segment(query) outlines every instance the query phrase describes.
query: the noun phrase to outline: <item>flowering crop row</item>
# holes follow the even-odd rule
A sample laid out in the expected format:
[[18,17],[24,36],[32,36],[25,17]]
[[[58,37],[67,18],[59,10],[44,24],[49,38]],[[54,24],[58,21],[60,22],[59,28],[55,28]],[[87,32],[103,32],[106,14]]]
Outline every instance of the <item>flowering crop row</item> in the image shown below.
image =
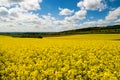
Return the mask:
[[25,39],[19,38],[3,37],[2,35],[0,38],[0,80],[120,80],[120,41],[111,40],[107,38],[107,34],[106,37],[102,37],[103,35],[95,35],[98,36],[94,39],[92,36],[82,35],[83,36],[77,35],[79,36],[72,36],[53,38],[48,38],[38,39],[28,38],[30,39],[24,38]]

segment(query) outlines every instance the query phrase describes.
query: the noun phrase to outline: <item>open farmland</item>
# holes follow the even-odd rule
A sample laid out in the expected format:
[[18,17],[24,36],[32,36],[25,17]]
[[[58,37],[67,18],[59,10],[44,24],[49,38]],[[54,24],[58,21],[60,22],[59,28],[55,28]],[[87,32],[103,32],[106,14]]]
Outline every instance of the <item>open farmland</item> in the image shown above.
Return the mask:
[[78,35],[58,37],[47,37],[42,39],[32,38],[14,38],[6,36],[0,36],[0,80],[120,80],[120,34],[86,34],[82,35]]

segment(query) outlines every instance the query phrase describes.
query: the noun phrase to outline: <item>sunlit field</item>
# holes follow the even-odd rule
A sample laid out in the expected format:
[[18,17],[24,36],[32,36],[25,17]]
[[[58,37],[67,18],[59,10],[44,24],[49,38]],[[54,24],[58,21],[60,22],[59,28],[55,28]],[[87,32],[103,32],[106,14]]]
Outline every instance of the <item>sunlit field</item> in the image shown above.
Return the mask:
[[120,80],[120,34],[87,34],[89,35],[83,34],[85,35],[75,35],[59,37],[46,37],[42,39],[36,38],[15,38],[4,36],[0,36],[0,80]]

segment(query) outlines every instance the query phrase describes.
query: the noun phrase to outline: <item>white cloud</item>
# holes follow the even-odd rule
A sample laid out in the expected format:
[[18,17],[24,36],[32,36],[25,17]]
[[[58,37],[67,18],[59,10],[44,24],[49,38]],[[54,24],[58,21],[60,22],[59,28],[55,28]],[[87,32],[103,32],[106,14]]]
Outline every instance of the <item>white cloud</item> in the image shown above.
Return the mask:
[[67,8],[61,9],[63,8],[59,8],[60,12],[59,15],[66,15],[64,16],[70,15],[74,13],[74,10],[71,10]]
[[[78,25],[81,26],[81,28],[88,27],[98,26],[102,26],[111,25],[112,24],[113,25],[120,24],[120,7],[116,8],[115,10],[111,11],[109,11],[108,15],[104,18],[106,19],[99,19],[95,21],[91,21],[83,22],[85,23]],[[85,27],[82,27],[83,26]]]
[[0,7],[0,21],[8,21],[9,17],[8,19],[9,14],[9,10],[8,12],[7,8],[3,7]]
[[87,11],[85,10],[80,10],[76,12],[75,13],[73,16],[65,17],[65,20],[69,21],[72,22],[70,21],[82,20],[86,18]]
[[7,9],[4,7],[0,7],[0,17],[4,17],[9,15],[7,14],[9,14]]
[[59,31],[57,30],[61,31],[65,30],[74,29],[80,27],[78,23],[78,21],[82,20],[86,18],[87,11],[85,10],[80,10],[76,12],[75,11],[74,15],[65,17],[64,20],[56,20],[52,23],[56,26],[57,26],[56,31]]
[[79,25],[79,29],[80,28],[93,27],[101,26],[99,27],[104,26],[105,26],[109,24],[111,22],[101,19],[100,19],[96,21],[88,21],[83,23]]
[[8,6],[10,3],[9,4],[8,0],[0,0],[0,6]]
[[24,0],[6,0],[11,3],[16,3],[26,1]]
[[9,9],[8,9],[4,7],[0,7],[0,25],[1,23],[0,28],[0,32],[8,31],[11,32],[13,31],[18,32],[25,32],[23,31],[27,32],[25,31],[30,32],[31,30],[31,32],[35,31],[33,32],[39,32],[50,31],[54,31],[58,30],[53,27],[55,27],[53,23],[56,19],[49,14],[48,15],[44,15],[41,17],[40,17],[36,14],[27,12],[25,11],[21,8],[17,6],[16,7]]
[[116,8],[115,10],[108,12],[110,13],[106,16],[106,20],[111,21],[117,20],[120,15],[120,7]]
[[21,18],[18,16],[25,15],[22,13],[25,13],[24,10],[23,10],[17,6],[16,7],[8,9],[5,7],[0,7],[0,20],[4,21],[8,21],[13,20],[17,18],[17,19]]
[[9,7],[13,5],[18,5],[25,10],[33,10],[40,9],[40,4],[38,4],[42,2],[42,0],[1,0],[0,2],[0,6],[4,6]]
[[0,5],[3,6],[10,6],[14,4],[19,4],[20,2],[24,2],[26,0],[0,0]]
[[120,19],[117,19],[115,22],[120,24]]
[[[63,20],[60,20],[52,16],[52,14],[48,13],[48,15],[38,15],[34,13],[30,13],[29,10],[35,10],[40,9],[40,7],[39,3],[43,2],[41,1],[43,0],[22,0],[24,1],[16,0],[1,0],[0,3],[0,32],[4,31],[9,32],[15,31],[16,32],[35,32],[43,32],[47,31],[47,32],[68,30],[71,29],[87,27],[98,26],[102,25],[106,25],[110,23],[111,23],[111,21],[118,23],[120,23],[120,18],[119,20],[120,12],[120,8],[115,9],[109,12],[109,13],[104,20],[102,19],[100,19],[96,21],[91,21],[83,22],[82,24],[82,20],[86,19],[87,11],[88,10],[102,10],[106,8],[105,4],[101,1],[103,0],[88,0],[80,1],[78,4],[78,5],[80,8],[81,9],[75,12],[73,11],[75,10],[71,10],[67,8],[62,9],[60,8],[59,7],[60,12],[59,15],[63,15],[65,16]],[[12,6],[11,8],[7,6]],[[12,5],[15,4],[14,6]],[[99,2],[96,2],[97,1]]]
[[80,10],[75,13],[75,17],[81,20],[84,19],[85,19],[85,17],[87,13],[87,11],[85,10]]
[[[5,16],[2,16],[2,20],[1,19],[0,17],[0,21],[2,21],[0,26],[1,30],[0,28],[0,31],[6,31],[13,32],[11,31],[20,32],[26,31],[29,32],[31,31],[32,32],[34,31],[35,32],[54,31],[61,31],[71,29],[73,29],[79,26],[78,25],[76,22],[76,20],[80,20],[84,19],[86,15],[86,11],[84,10],[82,10],[75,12],[76,13],[72,16],[66,17],[65,19],[61,20],[59,20],[53,17],[52,16],[49,12],[48,15],[42,15],[40,18],[37,14],[31,13],[30,13],[24,10],[22,7],[17,6],[9,9],[5,8],[6,7],[1,8],[1,12],[6,11],[4,12],[9,13]],[[72,19],[73,18],[75,19]]]
[[15,17],[18,18],[19,17],[19,13],[23,12],[22,11],[19,7],[14,7],[16,8],[9,9],[9,13],[11,17]]
[[77,22],[72,21],[74,22],[72,22],[65,20],[57,20],[53,21],[53,23],[55,26],[56,31],[62,31],[67,30],[74,29],[79,25],[75,23]]
[[[3,32],[6,31],[12,31],[10,32],[15,31],[19,32],[28,31],[43,31],[47,30],[48,27],[47,26],[49,25],[46,20],[47,19],[41,18],[36,14],[28,12],[30,11],[28,10],[35,10],[40,9],[40,4],[38,4],[42,2],[42,0],[1,0],[0,3],[0,25],[1,23],[0,28],[1,33],[3,30]],[[45,24],[47,25],[44,25]]]
[[39,3],[43,2],[41,1],[43,0],[24,0],[24,1],[20,3],[20,5],[23,9],[28,10],[33,10],[40,9],[40,7]]
[[107,6],[104,2],[103,4],[103,0],[85,0],[81,1],[76,5],[82,9],[91,10],[97,10],[101,11],[107,7]]

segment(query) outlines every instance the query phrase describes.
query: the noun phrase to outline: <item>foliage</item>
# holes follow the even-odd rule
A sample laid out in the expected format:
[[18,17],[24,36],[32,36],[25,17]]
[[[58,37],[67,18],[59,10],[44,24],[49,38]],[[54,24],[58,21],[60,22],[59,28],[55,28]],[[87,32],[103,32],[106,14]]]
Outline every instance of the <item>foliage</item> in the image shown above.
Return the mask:
[[100,27],[91,27],[79,29],[71,30],[60,32],[62,34],[116,34],[120,33],[120,25],[116,25],[112,26]]

